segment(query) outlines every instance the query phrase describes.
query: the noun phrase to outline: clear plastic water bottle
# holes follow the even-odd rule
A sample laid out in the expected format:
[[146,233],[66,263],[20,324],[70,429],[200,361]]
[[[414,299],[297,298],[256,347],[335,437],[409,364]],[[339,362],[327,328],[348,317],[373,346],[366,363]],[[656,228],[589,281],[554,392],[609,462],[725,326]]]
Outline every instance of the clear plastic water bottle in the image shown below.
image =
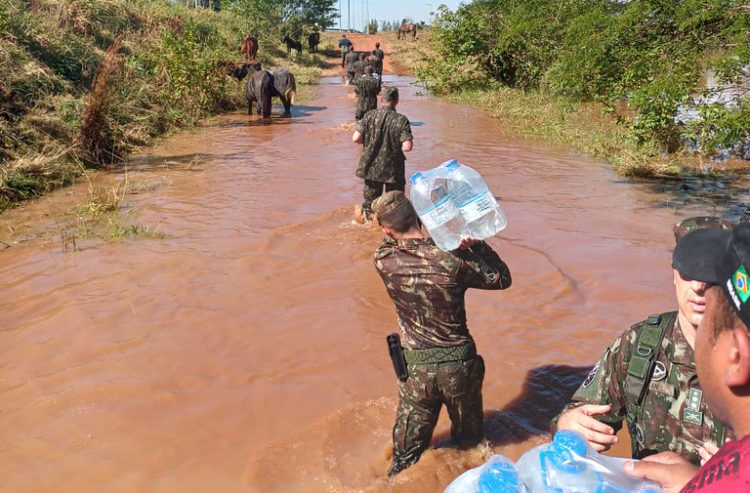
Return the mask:
[[527,493],[527,489],[520,479],[518,470],[510,459],[500,455],[493,455],[486,463],[478,467],[466,471],[449,484],[443,493]]
[[536,447],[525,453],[516,463],[521,480],[535,493],[664,493],[656,483],[627,475],[623,469],[624,463],[628,460],[601,455],[588,445],[585,438],[579,433],[567,429],[556,432],[553,442]]
[[495,235],[507,226],[507,219],[504,212],[479,173],[454,159],[441,164],[448,172],[448,190],[468,225],[472,237],[478,239],[485,239]]
[[470,236],[469,229],[458,208],[448,192],[448,185],[444,177],[439,176],[434,170],[424,172],[416,172],[411,178],[410,200],[425,227],[438,248],[444,251],[456,250],[462,239]]

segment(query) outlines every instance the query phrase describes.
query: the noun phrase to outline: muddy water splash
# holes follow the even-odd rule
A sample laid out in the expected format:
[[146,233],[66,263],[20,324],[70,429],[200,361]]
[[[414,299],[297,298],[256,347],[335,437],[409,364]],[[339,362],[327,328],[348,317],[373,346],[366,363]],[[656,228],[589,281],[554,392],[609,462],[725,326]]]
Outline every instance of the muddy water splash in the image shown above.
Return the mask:
[[[157,240],[85,243],[79,252],[64,252],[58,241],[41,233],[70,195],[81,196],[86,187],[71,189],[2,216],[1,229],[39,238],[0,251],[0,369],[0,469],[3,491],[294,492],[439,492],[454,476],[497,452],[514,458],[545,439],[546,425],[605,347],[627,324],[675,305],[670,271],[671,225],[684,215],[740,210],[747,194],[734,189],[730,205],[685,201],[679,190],[622,182],[605,166],[563,149],[504,137],[501,123],[464,108],[417,95],[405,78],[389,77],[387,82],[401,87],[400,110],[412,120],[416,149],[408,155],[407,175],[454,157],[479,170],[502,201],[511,223],[501,236],[490,241],[513,270],[514,286],[506,292],[468,292],[468,323],[487,364],[484,398],[488,444],[463,453],[449,447],[447,419],[441,418],[432,448],[417,465],[392,480],[385,479],[397,386],[386,354],[385,335],[395,329],[395,311],[371,262],[380,234],[351,222],[352,205],[361,200],[361,182],[353,175],[360,149],[350,141],[355,100],[340,78],[324,78],[314,101],[293,108],[293,119],[272,118],[270,125],[239,113],[223,117],[200,131],[177,136],[128,163],[128,180],[140,193],[127,196],[134,221],[156,228],[167,237]],[[627,454],[625,440],[617,452]]]

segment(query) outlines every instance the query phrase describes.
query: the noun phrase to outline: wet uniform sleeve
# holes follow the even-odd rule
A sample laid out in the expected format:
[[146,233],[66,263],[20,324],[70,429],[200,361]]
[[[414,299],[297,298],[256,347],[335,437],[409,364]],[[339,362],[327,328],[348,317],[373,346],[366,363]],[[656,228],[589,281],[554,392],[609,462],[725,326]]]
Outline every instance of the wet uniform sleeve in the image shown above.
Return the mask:
[[632,332],[632,327],[616,339],[593,368],[573,395],[570,403],[552,420],[551,427],[553,432],[557,430],[557,422],[562,414],[585,404],[611,405],[610,412],[595,416],[598,420],[611,426],[616,432],[620,430],[627,411],[627,403],[624,391],[625,375],[630,355],[629,350],[630,346],[627,342]]
[[402,123],[400,133],[400,141],[401,143],[405,142],[409,140],[413,140],[413,136],[411,131],[410,124],[409,120],[404,116]]
[[360,134],[364,134],[365,132],[365,122],[368,121],[368,114],[365,114],[360,120],[356,122],[355,129],[355,131],[359,132]]
[[453,252],[461,261],[458,278],[461,283],[468,288],[495,290],[505,289],[510,287],[512,281],[510,272],[508,267],[495,251],[484,242],[480,241],[473,245],[470,250],[457,250]]

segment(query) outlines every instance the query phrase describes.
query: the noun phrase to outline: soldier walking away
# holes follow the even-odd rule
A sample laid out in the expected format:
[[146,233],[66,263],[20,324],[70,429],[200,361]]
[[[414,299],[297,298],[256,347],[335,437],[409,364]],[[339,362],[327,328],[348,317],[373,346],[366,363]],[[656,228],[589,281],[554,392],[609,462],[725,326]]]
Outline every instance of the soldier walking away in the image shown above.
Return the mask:
[[383,50],[380,48],[380,44],[378,41],[375,45],[375,50],[373,50],[373,54],[378,58],[377,66],[375,67],[375,71],[378,75],[378,77],[382,79],[383,66],[383,62],[385,54]]
[[348,84],[353,84],[355,75],[355,63],[359,61],[359,54],[353,50],[354,48],[352,44],[350,51],[346,54],[345,58],[347,77]]
[[347,39],[345,34],[342,34],[342,37],[339,42],[338,45],[341,51],[341,66],[345,68],[345,57],[349,51],[353,50],[353,46],[350,40]]
[[356,121],[361,120],[366,113],[377,108],[377,96],[380,91],[380,82],[372,76],[373,70],[370,66],[364,68],[364,76],[355,81],[355,92],[358,96],[358,101],[355,116]]
[[353,143],[363,144],[363,149],[355,175],[364,179],[362,211],[363,220],[370,220],[372,202],[383,193],[383,188],[388,191],[405,189],[405,153],[413,149],[413,137],[408,117],[396,112],[398,101],[398,88],[386,85],[382,90],[380,108],[367,112],[362,119],[357,122],[352,138]]
[[694,347],[697,327],[704,315],[706,283],[703,265],[711,252],[685,249],[681,240],[689,231],[705,228],[729,228],[730,224],[718,218],[700,217],[685,220],[675,226],[676,247],[673,252],[672,263],[678,310],[654,315],[630,327],[612,343],[573,396],[572,401],[552,423],[553,432],[560,429],[571,429],[582,433],[597,451],[608,450],[617,440],[615,434],[625,419],[630,434],[633,458],[640,459],[656,453],[671,450],[695,464],[706,458],[732,434],[711,412],[704,401],[701,386],[696,377]]
[[365,60],[366,56],[366,53],[359,53],[358,60],[353,64],[354,70],[354,82],[355,82],[364,75],[364,69],[368,66],[368,62]]
[[511,274],[506,264],[486,243],[466,238],[455,252],[442,252],[421,228],[415,210],[402,191],[392,191],[384,194],[373,203],[373,213],[387,237],[374,254],[375,265],[396,308],[400,330],[401,362],[405,361],[406,370],[399,375],[399,401],[393,433],[393,456],[388,475],[392,476],[415,463],[429,445],[441,408],[445,405],[451,420],[451,438],[459,448],[469,448],[477,445],[483,438],[482,384],[485,371],[484,362],[467,327],[464,295],[468,288],[502,290],[511,286]]

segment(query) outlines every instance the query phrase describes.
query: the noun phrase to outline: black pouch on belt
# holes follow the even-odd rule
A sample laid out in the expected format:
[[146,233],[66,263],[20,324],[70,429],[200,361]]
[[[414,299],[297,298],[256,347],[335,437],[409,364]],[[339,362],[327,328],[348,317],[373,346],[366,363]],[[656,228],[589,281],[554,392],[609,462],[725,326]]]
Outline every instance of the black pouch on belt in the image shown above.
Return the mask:
[[400,343],[400,337],[398,333],[392,333],[387,336],[387,340],[390,357],[392,361],[397,378],[402,382],[408,380],[408,374],[406,362],[404,356],[403,349]]

